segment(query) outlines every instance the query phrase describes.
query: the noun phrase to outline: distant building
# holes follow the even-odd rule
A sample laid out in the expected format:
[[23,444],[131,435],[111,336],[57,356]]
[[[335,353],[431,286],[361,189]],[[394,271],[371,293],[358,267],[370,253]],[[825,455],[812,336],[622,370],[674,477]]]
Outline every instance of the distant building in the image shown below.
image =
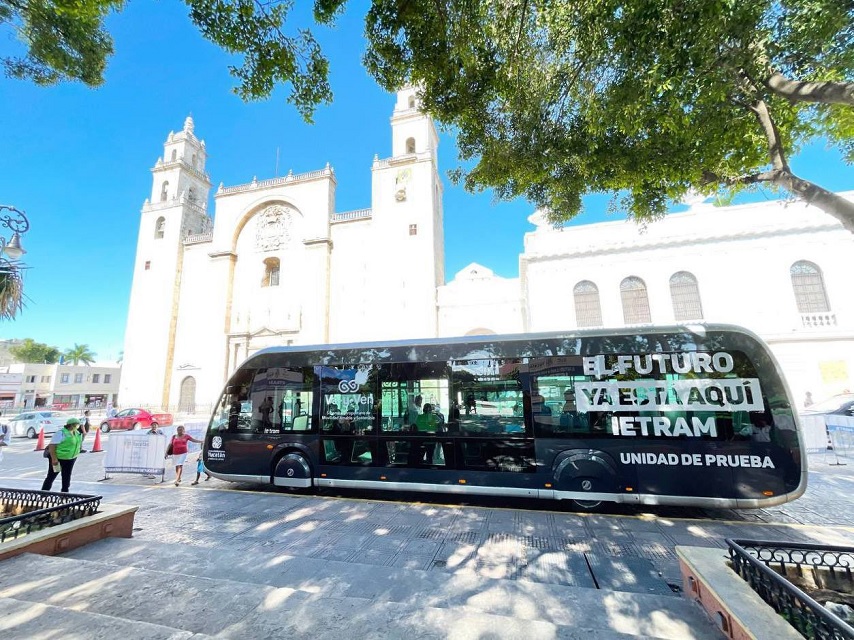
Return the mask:
[[116,405],[121,376],[121,366],[90,365],[16,363],[0,368],[0,407],[5,411],[12,408],[27,408],[50,407],[60,409],[74,409],[105,407],[109,403]]
[[[854,308],[849,281],[854,269],[854,237],[831,217],[801,203],[776,202],[720,208],[700,204],[641,229],[632,222],[613,222],[553,229],[536,213],[519,259],[519,278],[499,278],[486,267],[472,263],[446,284],[444,270],[443,191],[437,160],[438,137],[432,121],[419,111],[414,89],[400,90],[391,119],[392,147],[390,158],[372,160],[372,208],[345,212],[335,211],[336,176],[331,168],[217,189],[215,224],[206,208],[211,183],[205,171],[206,149],[188,117],[182,131],[170,134],[154,167],[152,191],[142,210],[125,342],[120,399],[123,405],[150,405],[181,411],[211,405],[230,373],[247,357],[265,346],[555,330],[706,321],[739,323],[761,335],[778,355],[798,399],[808,389],[818,398],[850,387],[854,361]],[[487,230],[471,242],[490,242]]]

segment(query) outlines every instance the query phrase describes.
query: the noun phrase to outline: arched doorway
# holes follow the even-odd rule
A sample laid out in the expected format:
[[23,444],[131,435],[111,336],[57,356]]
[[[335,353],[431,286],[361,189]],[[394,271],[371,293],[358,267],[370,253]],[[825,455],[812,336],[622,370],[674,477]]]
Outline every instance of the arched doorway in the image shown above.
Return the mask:
[[178,412],[184,412],[191,413],[195,411],[196,382],[193,376],[188,376],[181,382]]

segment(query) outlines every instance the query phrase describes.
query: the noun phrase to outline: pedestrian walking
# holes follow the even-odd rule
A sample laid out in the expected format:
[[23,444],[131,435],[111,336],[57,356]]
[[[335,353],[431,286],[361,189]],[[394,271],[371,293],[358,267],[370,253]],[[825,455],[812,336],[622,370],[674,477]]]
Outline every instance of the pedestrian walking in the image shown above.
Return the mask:
[[[85,440],[90,430],[90,412],[88,409],[83,412],[83,418],[80,425],[80,432],[82,437],[81,442]],[[81,453],[87,453],[88,450],[81,448]]]
[[79,431],[80,420],[73,417],[68,419],[65,426],[61,429],[56,431],[45,451],[45,456],[49,462],[48,472],[42,486],[42,491],[49,491],[56,477],[61,474],[61,492],[69,493],[72,471],[76,460],[80,452],[82,444],[82,437]]
[[189,442],[194,442],[202,445],[202,441],[195,438],[185,433],[185,427],[179,424],[176,429],[176,435],[173,436],[167,449],[167,453],[166,457],[172,456],[174,466],[175,466],[176,475],[175,486],[179,486],[182,479],[183,466],[187,456]]
[[190,484],[194,485],[198,485],[202,473],[205,473],[207,477],[206,477],[205,481],[211,480],[211,475],[205,469],[202,457],[202,453],[200,451],[197,461],[197,472],[196,479]]

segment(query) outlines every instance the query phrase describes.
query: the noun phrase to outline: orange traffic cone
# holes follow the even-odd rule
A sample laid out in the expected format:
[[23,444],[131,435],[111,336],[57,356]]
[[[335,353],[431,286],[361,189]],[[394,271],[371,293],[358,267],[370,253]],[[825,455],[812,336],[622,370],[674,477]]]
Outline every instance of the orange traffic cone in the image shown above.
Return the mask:
[[101,433],[100,429],[97,429],[93,447],[89,452],[102,452],[103,450],[101,446]]
[[35,451],[44,451],[45,447],[44,428],[42,427],[39,432],[36,446]]

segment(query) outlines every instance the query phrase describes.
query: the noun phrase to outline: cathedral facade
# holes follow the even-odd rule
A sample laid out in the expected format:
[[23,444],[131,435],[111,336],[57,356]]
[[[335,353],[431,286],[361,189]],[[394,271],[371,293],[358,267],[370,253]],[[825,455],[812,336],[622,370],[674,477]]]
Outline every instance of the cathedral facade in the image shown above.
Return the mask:
[[399,90],[392,117],[392,152],[390,158],[373,160],[371,208],[344,212],[335,211],[336,176],[330,166],[312,172],[216,189],[214,218],[207,212],[211,183],[205,171],[206,149],[189,117],[180,133],[170,133],[154,167],[151,195],[142,208],[126,334],[119,401],[122,406],[151,406],[178,411],[204,410],[217,398],[227,377],[245,358],[265,346],[312,344],[674,323],[729,322],[748,327],[767,341],[782,365],[796,398],[809,390],[816,399],[851,388],[854,369],[854,300],[850,294],[850,274],[854,272],[854,237],[830,216],[801,203],[770,202],[718,208],[700,202],[645,229],[626,221],[553,228],[537,213],[528,218],[535,229],[526,234],[517,278],[497,277],[485,266],[472,263],[445,283],[442,190],[437,158],[438,136],[431,120],[419,111],[414,89]]

